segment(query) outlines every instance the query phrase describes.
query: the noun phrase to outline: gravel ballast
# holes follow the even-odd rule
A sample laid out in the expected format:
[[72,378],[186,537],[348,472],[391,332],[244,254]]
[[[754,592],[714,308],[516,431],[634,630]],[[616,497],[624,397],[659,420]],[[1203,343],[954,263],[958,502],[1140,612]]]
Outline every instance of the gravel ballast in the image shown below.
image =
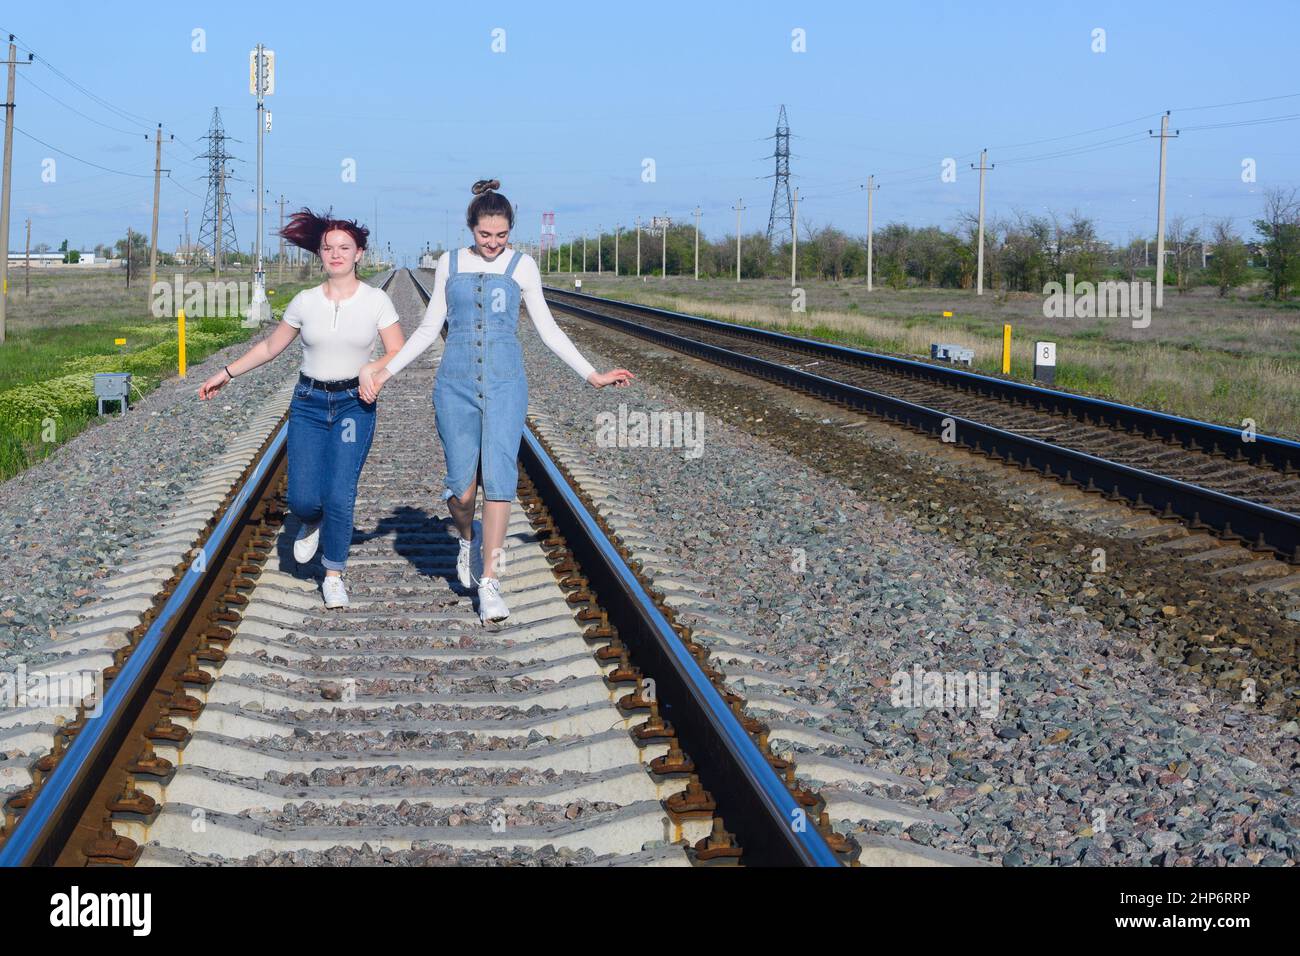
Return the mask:
[[[598,369],[625,365],[640,376],[633,389],[585,389],[530,331],[524,336],[532,411],[580,452],[582,465],[613,491],[622,515],[611,518],[616,529],[639,528],[670,562],[713,586],[703,597],[713,604],[697,622],[720,624],[740,635],[731,665],[725,644],[713,651],[733,680],[743,671],[751,713],[834,734],[842,746],[794,744],[797,761],[814,752],[908,777],[913,788],[824,782],[834,818],[837,792],[853,790],[895,800],[914,789],[940,822],[841,824],[840,828],[879,833],[1004,864],[1294,865],[1300,805],[1294,794],[1297,723],[1164,666],[1154,626],[1115,626],[1070,599],[1036,600],[1023,582],[1039,578],[1032,564],[1009,576],[986,553],[999,545],[969,512],[966,539],[959,545],[892,498],[902,486],[941,517],[969,475],[951,468],[945,478],[898,455],[866,454],[871,438],[858,434],[865,469],[854,488],[749,431],[764,431],[772,402],[723,383],[724,375],[641,342],[560,320]],[[704,413],[702,455],[692,448],[610,447],[598,440],[600,412],[618,416],[621,402],[630,411]],[[944,706],[943,694],[903,698],[901,674],[934,688],[930,673],[951,679],[968,675],[987,692],[996,678],[998,697],[987,706]],[[1180,607],[1166,614],[1195,617],[1196,608]],[[781,710],[765,710],[763,697],[777,697]],[[1031,525],[1037,519],[1023,506],[1018,519]]]

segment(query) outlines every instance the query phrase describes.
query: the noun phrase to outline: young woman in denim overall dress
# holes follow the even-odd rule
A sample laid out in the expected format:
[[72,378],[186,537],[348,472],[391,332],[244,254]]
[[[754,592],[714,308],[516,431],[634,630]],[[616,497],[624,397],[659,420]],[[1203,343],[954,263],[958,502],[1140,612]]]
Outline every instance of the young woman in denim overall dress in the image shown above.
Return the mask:
[[320,255],[327,280],[294,296],[273,333],[206,381],[198,394],[208,399],[235,376],[272,360],[301,333],[303,344],[303,365],[290,407],[287,442],[288,507],[301,523],[292,549],[299,564],[309,563],[320,548],[324,573],[322,591],[327,608],[345,607],[349,602],[342,579],[353,534],[353,513],[358,479],[370,447],[377,415],[374,403],[361,397],[358,372],[369,360],[376,334],[382,339],[387,353],[378,365],[387,363],[405,343],[393,304],[384,291],[360,282],[354,271],[365,250],[368,230],[353,221],[336,220],[303,210],[293,215],[281,234],[292,243]]
[[447,462],[447,480],[442,499],[463,498],[475,479],[480,463],[485,500],[510,501],[516,493],[518,449],[529,398],[517,328],[522,291],[513,276],[522,254],[508,248],[501,253],[511,258],[503,276],[482,272],[458,272],[457,255],[450,256],[445,296],[448,304],[446,343],[433,394],[436,424]]
[[[433,393],[436,422],[446,461],[447,477],[443,495],[461,538],[456,574],[467,589],[477,580],[480,618],[499,622],[509,615],[495,575],[518,478],[517,457],[528,405],[528,388],[517,330],[520,306],[523,302],[543,341],[589,384],[625,386],[634,376],[624,368],[598,374],[554,322],[542,295],[539,270],[532,258],[507,246],[514,208],[497,190],[498,181],[476,182],[466,221],[476,239],[473,250],[452,250],[439,260],[432,297],[423,322],[400,352],[387,363],[372,363],[360,371],[362,398],[374,398],[386,382],[435,341],[445,321],[448,334]],[[479,483],[484,491],[483,524],[472,521]],[[473,544],[481,541],[482,577],[475,574]]]

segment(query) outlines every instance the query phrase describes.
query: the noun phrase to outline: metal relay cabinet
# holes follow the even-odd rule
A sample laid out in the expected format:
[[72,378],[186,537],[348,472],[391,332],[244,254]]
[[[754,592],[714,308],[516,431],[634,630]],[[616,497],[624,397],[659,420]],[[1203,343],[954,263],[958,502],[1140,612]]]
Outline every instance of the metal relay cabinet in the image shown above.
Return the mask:
[[96,373],[94,377],[94,389],[98,404],[98,414],[104,414],[104,401],[118,401],[122,413],[130,408],[129,402],[131,385],[131,373]]

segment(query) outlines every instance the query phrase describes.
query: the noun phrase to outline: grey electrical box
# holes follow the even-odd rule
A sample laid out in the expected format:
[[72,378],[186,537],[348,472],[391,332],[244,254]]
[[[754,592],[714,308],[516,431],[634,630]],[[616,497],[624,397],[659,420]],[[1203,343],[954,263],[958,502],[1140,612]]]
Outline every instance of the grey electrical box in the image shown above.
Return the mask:
[[96,373],[94,377],[94,389],[98,404],[98,414],[103,415],[105,401],[118,401],[121,413],[130,408],[129,403],[131,384],[131,373]]
[[931,359],[963,364],[969,367],[973,364],[974,350],[953,344],[931,344]]

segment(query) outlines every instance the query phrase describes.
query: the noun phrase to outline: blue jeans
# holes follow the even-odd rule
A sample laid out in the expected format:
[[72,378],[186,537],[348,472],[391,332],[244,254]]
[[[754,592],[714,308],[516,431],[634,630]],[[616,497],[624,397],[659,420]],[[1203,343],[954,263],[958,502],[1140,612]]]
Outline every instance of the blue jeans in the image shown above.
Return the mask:
[[291,403],[287,442],[288,508],[304,523],[322,522],[321,533],[322,565],[328,570],[344,571],[353,532],[353,514],[358,478],[368,454],[375,426],[376,405],[359,400],[357,388],[334,392],[298,383]]

